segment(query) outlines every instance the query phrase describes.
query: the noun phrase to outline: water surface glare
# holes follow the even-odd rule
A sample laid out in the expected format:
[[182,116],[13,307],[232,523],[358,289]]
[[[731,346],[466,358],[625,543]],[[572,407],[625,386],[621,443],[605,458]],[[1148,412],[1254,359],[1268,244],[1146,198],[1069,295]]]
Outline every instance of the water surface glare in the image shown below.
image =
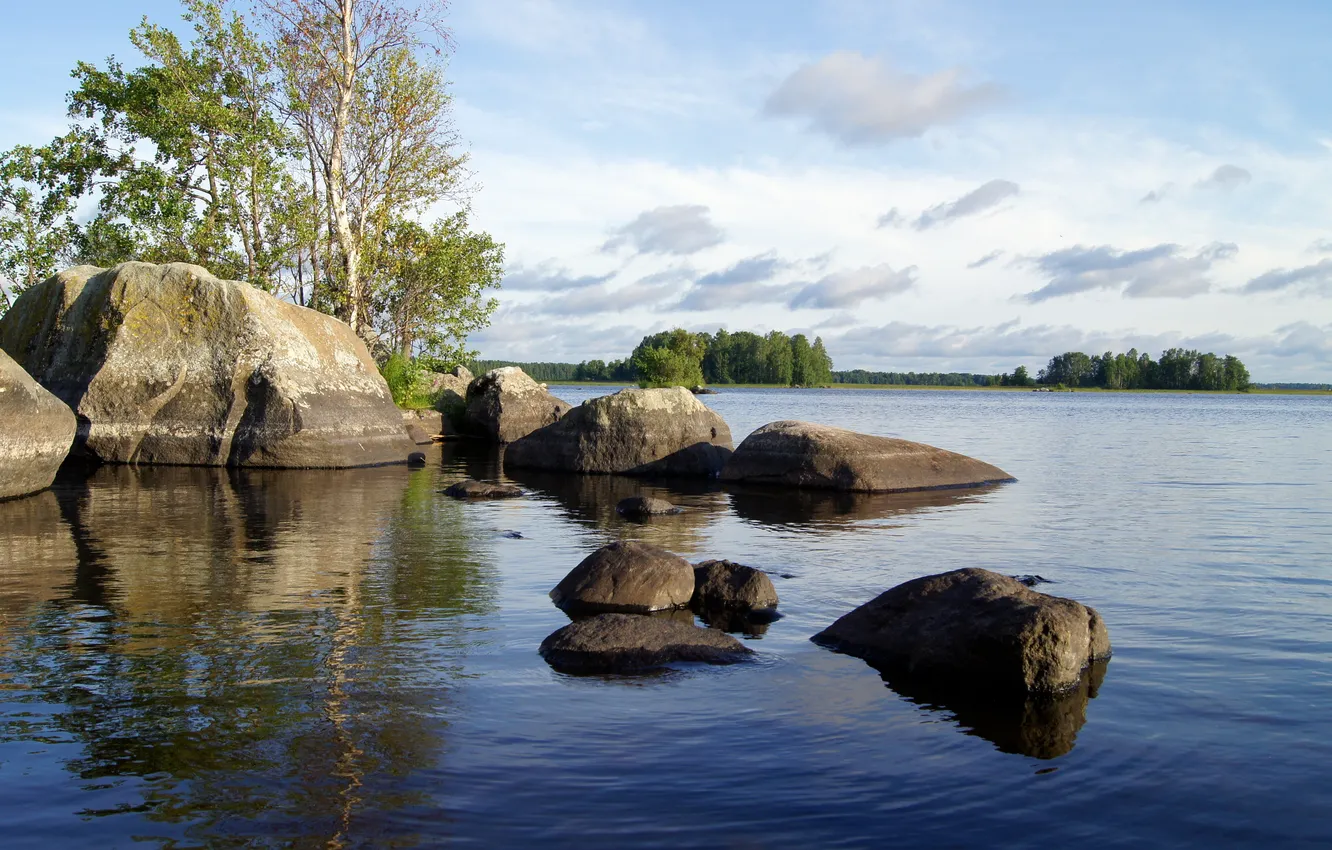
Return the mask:
[[[729,390],[705,398],[741,437],[769,420],[804,419],[931,443],[996,463],[1019,481],[985,490],[851,498],[795,497],[715,486],[516,473],[528,499],[463,505],[437,493],[458,477],[503,478],[495,451],[452,445],[431,450],[426,469],[254,472],[181,468],[67,470],[48,493],[0,504],[0,820],[4,846],[670,846],[733,847],[1329,845],[1332,832],[1332,401],[1324,397],[1144,394]],[[969,565],[1052,579],[1040,589],[1093,604],[1108,623],[1116,655],[1079,693],[1054,706],[962,704],[892,687],[864,662],[819,648],[807,639],[850,609],[905,579]],[[695,560],[726,557],[773,573],[785,617],[745,640],[759,660],[727,668],[683,666],[653,677],[576,679],[553,672],[535,652],[542,638],[568,621],[545,594],[585,554],[613,539],[649,540]],[[615,501],[636,493],[666,496],[688,510],[643,526],[618,519]],[[551,388],[573,404],[602,390]]]

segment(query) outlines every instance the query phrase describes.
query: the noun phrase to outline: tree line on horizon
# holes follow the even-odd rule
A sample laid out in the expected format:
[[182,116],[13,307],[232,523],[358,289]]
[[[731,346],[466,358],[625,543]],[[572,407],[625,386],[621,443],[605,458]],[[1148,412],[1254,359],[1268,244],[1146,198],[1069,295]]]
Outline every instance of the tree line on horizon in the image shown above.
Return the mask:
[[1055,356],[1034,378],[1023,365],[1006,374],[875,371],[860,369],[835,371],[820,337],[812,345],[800,334],[790,337],[777,331],[764,336],[747,332],[699,334],[677,329],[644,337],[629,357],[612,361],[592,360],[574,363],[477,360],[469,365],[476,374],[503,366],[519,366],[533,378],[544,382],[587,381],[638,383],[647,386],[743,383],[789,386],[819,386],[841,384],[890,386],[1017,387],[1060,386],[1076,388],[1244,391],[1254,386],[1247,369],[1237,357],[1175,348],[1167,349],[1157,361],[1135,349],[1119,354],[1108,352],[1097,356],[1073,351]]
[[[443,58],[451,36],[443,26],[446,0],[343,0],[335,7],[322,0],[254,0],[249,17],[225,0],[182,0],[183,18],[193,28],[189,40],[147,19],[129,34],[144,63],[137,67],[79,62],[71,73],[76,87],[68,94],[69,131],[42,145],[20,145],[0,153],[0,315],[11,299],[66,265],[113,266],[128,260],[196,263],[220,277],[243,280],[289,301],[334,315],[351,325],[382,361],[391,351],[408,358],[422,354],[447,367],[477,355],[465,347],[468,332],[486,326],[498,303],[484,293],[502,279],[504,245],[469,226],[468,205],[474,186],[454,123]],[[441,202],[451,202],[458,212],[425,224],[420,215]]]

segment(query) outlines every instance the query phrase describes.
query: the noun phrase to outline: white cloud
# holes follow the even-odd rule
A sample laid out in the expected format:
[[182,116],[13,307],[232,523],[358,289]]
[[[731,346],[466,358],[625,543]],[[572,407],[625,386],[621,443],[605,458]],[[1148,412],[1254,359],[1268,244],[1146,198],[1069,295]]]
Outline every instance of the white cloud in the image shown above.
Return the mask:
[[559,291],[582,288],[604,283],[614,276],[614,272],[601,275],[588,275],[576,276],[552,260],[547,260],[531,268],[518,264],[507,270],[501,285],[504,291]]
[[822,131],[848,145],[873,144],[919,136],[935,125],[953,122],[998,100],[999,88],[990,84],[966,85],[958,68],[923,76],[901,72],[881,60],[850,51],[839,51],[797,69],[770,95],[763,109],[771,116],[806,118],[811,129]]
[[837,309],[853,307],[865,301],[885,298],[908,290],[915,285],[917,268],[911,265],[897,272],[887,263],[833,273],[803,287],[789,301],[791,308]]
[[1090,247],[1080,245],[1025,259],[1026,263],[1032,266],[1049,281],[1046,285],[1025,295],[1025,301],[1034,302],[1100,289],[1120,290],[1125,297],[1190,297],[1210,291],[1212,283],[1208,274],[1215,263],[1233,257],[1238,249],[1233,243],[1212,243],[1190,257],[1180,245],[1164,244],[1144,249],[1125,251],[1106,245]]
[[1215,189],[1230,190],[1251,181],[1252,177],[1251,173],[1245,169],[1231,164],[1224,164],[1219,166],[1206,178],[1196,184],[1199,189]]
[[1326,258],[1314,264],[1292,269],[1280,268],[1266,272],[1250,280],[1240,291],[1247,294],[1282,291],[1296,291],[1309,294],[1332,296],[1332,258]]
[[710,220],[708,207],[701,205],[676,205],[659,207],[644,212],[628,223],[615,229],[611,238],[602,245],[602,252],[613,253],[627,247],[637,254],[690,255],[724,242],[724,232]]
[[1020,188],[1017,184],[1007,180],[995,179],[984,184],[953,201],[938,204],[924,211],[913,224],[916,229],[923,230],[962,217],[974,215],[997,206],[1005,200],[1020,193]]
[[996,250],[990,252],[975,260],[967,264],[967,269],[976,269],[988,265],[1003,256],[1005,252],[1001,250]]

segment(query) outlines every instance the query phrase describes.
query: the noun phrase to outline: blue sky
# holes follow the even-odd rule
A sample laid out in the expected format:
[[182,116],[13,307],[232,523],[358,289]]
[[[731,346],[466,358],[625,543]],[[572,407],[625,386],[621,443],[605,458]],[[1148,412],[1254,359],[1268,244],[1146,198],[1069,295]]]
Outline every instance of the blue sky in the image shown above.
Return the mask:
[[[1034,370],[1061,350],[1160,349],[1177,344],[1241,355],[1259,380],[1332,380],[1332,117],[1325,85],[1332,76],[1332,4],[965,2],[620,2],[456,0],[449,15],[457,46],[450,65],[458,128],[469,146],[478,185],[473,220],[506,243],[510,271],[494,326],[475,339],[485,356],[574,360],[623,356],[644,333],[667,327],[798,330],[823,336],[839,368],[1005,371],[1022,362]],[[69,70],[77,60],[134,59],[125,34],[143,14],[165,23],[179,17],[175,2],[63,3],[9,10],[0,37],[0,145],[44,140],[62,128]]]

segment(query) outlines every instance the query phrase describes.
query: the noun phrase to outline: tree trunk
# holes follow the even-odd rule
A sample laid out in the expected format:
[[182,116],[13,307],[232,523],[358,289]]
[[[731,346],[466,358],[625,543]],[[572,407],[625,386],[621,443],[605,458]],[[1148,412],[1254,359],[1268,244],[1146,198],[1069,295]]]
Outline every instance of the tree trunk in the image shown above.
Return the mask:
[[353,37],[355,0],[340,0],[342,43],[340,77],[337,82],[338,98],[331,135],[329,189],[330,198],[337,237],[341,251],[349,304],[349,323],[356,334],[360,335],[363,323],[361,283],[359,275],[360,249],[349,214],[344,167],[345,142],[354,95],[356,64],[356,44]]

